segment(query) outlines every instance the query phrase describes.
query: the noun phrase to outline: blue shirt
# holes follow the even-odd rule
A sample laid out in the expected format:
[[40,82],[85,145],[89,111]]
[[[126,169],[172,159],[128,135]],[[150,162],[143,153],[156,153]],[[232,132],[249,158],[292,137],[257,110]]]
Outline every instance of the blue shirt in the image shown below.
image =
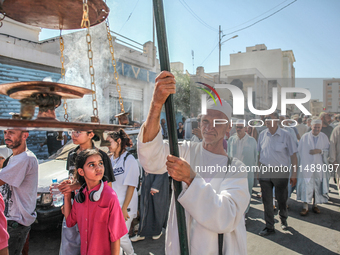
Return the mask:
[[290,162],[290,156],[297,152],[297,147],[291,136],[289,132],[278,127],[277,131],[273,135],[269,132],[269,128],[260,133],[258,140],[257,149],[260,155],[260,162],[265,165],[276,166],[289,166]]

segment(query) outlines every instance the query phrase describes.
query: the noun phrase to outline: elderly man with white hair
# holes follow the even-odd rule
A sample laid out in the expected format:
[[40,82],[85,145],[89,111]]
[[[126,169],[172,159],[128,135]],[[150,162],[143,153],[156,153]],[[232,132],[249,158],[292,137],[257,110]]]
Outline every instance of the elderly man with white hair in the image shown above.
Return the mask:
[[[162,174],[168,171],[169,175],[175,180],[182,182],[183,189],[177,200],[184,207],[190,254],[219,254],[218,234],[223,234],[222,254],[247,254],[245,221],[243,216],[249,201],[248,185],[246,172],[239,171],[244,166],[242,162],[236,159],[231,160],[223,148],[223,141],[225,133],[230,130],[231,106],[225,101],[215,103],[211,100],[207,102],[207,114],[201,117],[201,131],[204,140],[200,143],[196,143],[185,141],[179,147],[180,158],[170,155],[168,144],[163,143],[160,126],[160,115],[162,107],[168,96],[176,91],[174,75],[164,70],[157,78],[148,116],[141,129],[138,139],[138,154],[140,162],[147,173]],[[166,238],[165,253],[169,255],[180,255],[180,249],[174,193],[173,192],[171,201]],[[224,120],[214,126],[216,119],[228,120],[227,124]],[[228,164],[232,170],[226,171]]]
[[[296,184],[296,172],[297,158],[296,154],[297,150],[297,146],[289,132],[279,127],[278,122],[273,120],[279,119],[279,115],[275,112],[264,117],[267,129],[260,134],[259,136],[257,149],[259,153],[259,164],[261,167],[261,171],[258,176],[261,187],[262,195],[262,199],[264,206],[264,218],[267,226],[261,231],[259,233],[260,236],[267,236],[275,233],[275,224],[273,204],[273,189],[275,186],[275,197],[278,202],[279,213],[282,229],[287,231],[288,227],[287,219],[288,217],[287,203],[288,195],[288,181],[293,188]],[[290,177],[290,167],[292,172]]]
[[304,134],[299,143],[298,149],[301,159],[301,164],[298,170],[297,195],[297,199],[304,202],[302,211],[299,213],[305,217],[308,213],[308,203],[314,202],[313,203],[312,211],[316,213],[320,213],[320,211],[316,204],[328,203],[329,180],[328,171],[324,166],[328,164],[327,157],[330,145],[326,134],[321,132],[322,124],[322,120],[318,119],[312,121],[312,129],[309,133]]

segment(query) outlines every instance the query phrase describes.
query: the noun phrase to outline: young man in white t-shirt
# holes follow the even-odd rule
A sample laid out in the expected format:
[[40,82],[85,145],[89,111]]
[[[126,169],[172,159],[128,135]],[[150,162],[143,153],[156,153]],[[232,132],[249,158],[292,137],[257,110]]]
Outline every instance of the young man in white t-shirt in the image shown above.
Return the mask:
[[0,173],[0,189],[4,198],[5,206],[4,214],[5,214],[7,221],[7,229],[10,236],[8,244],[9,252],[10,255],[20,255],[24,245],[32,224],[36,218],[35,210],[37,193],[38,179],[38,162],[34,153],[27,149],[26,140],[29,135],[28,131],[16,129],[5,130],[4,133],[5,142],[8,148],[12,149],[13,153],[4,163],[4,166]]

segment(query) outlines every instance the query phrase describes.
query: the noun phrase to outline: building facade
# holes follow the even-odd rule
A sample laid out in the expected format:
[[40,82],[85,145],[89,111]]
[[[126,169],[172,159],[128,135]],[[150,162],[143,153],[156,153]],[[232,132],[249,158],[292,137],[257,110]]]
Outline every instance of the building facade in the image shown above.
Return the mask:
[[[116,76],[112,63],[105,25],[101,24],[91,28],[93,57],[97,90],[97,98],[99,106],[99,116],[102,123],[117,123],[113,116],[121,111],[118,99],[118,93],[116,87],[117,81],[114,77],[118,77],[125,110],[132,121],[141,121],[146,118],[154,86],[154,81],[159,70],[159,64],[156,58],[156,49],[151,41],[143,44],[133,43],[127,38],[122,40],[112,32],[116,70]],[[59,37],[52,38],[47,40],[39,41],[39,34],[41,29],[16,22],[6,17],[0,30],[0,84],[21,81],[40,81],[47,77],[54,81],[83,87],[90,88],[89,61],[87,55],[86,31],[81,31],[63,35],[64,39],[64,50],[66,74],[64,80],[60,80],[60,73],[61,69]],[[88,115],[88,120],[92,114],[92,101],[91,96],[86,96],[82,99],[68,100],[68,112],[71,120],[83,114]],[[48,154],[46,146],[40,148],[40,144],[46,140],[45,132],[39,131],[31,131],[27,146],[41,159],[47,158]],[[10,112],[20,112],[20,105],[18,101],[4,95],[0,95],[0,118],[11,118]],[[63,121],[64,110],[60,106],[57,110],[57,118]]]
[[340,79],[336,79],[332,79],[324,80],[323,83],[323,106],[326,110],[324,111],[328,112],[335,113],[340,113]]
[[319,116],[321,112],[325,111],[323,109],[323,102],[321,102],[317,99],[313,99],[311,100],[310,101],[310,111],[313,117],[314,116]]
[[[255,109],[262,110],[270,109],[273,103],[273,97],[277,97],[277,110],[281,111],[281,94],[280,92],[282,87],[295,87],[295,68],[294,66],[295,58],[292,50],[283,51],[279,49],[268,50],[265,44],[261,44],[250,47],[246,47],[246,52],[239,52],[235,54],[230,54],[230,65],[221,66],[221,76],[219,80],[219,73],[205,73],[203,67],[198,67],[195,75],[191,76],[193,80],[203,82],[213,86],[220,80],[222,83],[235,85],[243,91],[246,118],[251,118],[256,117],[248,110],[248,97],[252,98],[252,102]],[[232,103],[232,95],[229,90],[221,89],[216,89],[220,96]],[[287,114],[292,114],[294,109],[293,106],[287,105]],[[274,93],[273,88],[277,88],[277,94]],[[287,95],[293,97],[293,92],[292,95]]]

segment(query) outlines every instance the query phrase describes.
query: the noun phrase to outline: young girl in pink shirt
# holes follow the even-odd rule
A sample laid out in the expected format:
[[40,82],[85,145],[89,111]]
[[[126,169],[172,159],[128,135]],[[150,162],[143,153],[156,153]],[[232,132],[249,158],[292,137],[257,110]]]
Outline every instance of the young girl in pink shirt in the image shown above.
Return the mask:
[[81,254],[84,255],[88,254],[105,255],[109,254],[114,255],[118,255],[120,250],[120,238],[125,235],[128,231],[126,227],[125,222],[119,203],[117,196],[113,189],[107,185],[107,182],[103,182],[104,168],[102,156],[96,149],[88,149],[79,153],[76,159],[76,166],[77,172],[76,177],[78,181],[82,186],[75,198],[73,206],[71,204],[71,193],[64,193],[64,213],[66,220],[67,227],[71,227],[78,224],[81,241]]

